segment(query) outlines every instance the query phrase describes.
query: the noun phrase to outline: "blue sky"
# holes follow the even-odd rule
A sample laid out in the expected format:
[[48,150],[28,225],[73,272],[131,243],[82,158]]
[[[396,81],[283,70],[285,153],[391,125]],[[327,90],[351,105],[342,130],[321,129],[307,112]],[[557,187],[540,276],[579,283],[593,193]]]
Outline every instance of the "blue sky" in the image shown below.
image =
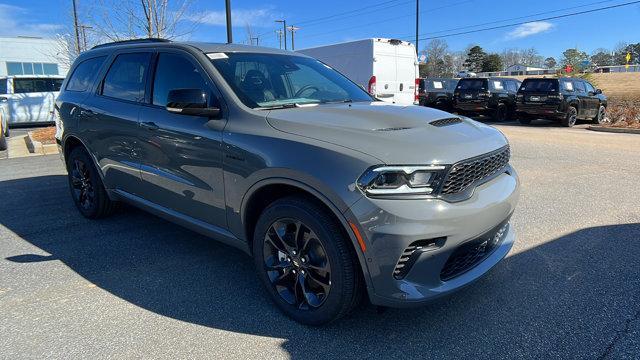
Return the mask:
[[[296,34],[296,49],[369,37],[383,37],[413,39],[415,30],[415,0],[381,0],[361,1],[339,0],[305,1],[281,0],[277,1],[233,0],[234,40],[241,43],[247,41],[246,24],[250,25],[254,34],[260,35],[260,45],[277,46],[275,19],[284,18],[290,24],[301,28]],[[475,31],[469,34],[444,38],[452,50],[462,50],[470,44],[477,44],[489,51],[498,52],[506,48],[522,48],[535,47],[542,55],[560,57],[563,50],[574,46],[589,53],[598,47],[612,48],[619,42],[640,42],[640,3],[624,7],[572,17],[539,22],[488,31]],[[525,21],[630,2],[631,0],[600,1],[596,0],[546,0],[528,1],[510,0],[443,0],[439,1],[421,0],[421,18],[420,33],[425,37]],[[70,28],[70,0],[28,0],[14,1],[0,0],[0,35],[26,35],[49,36]],[[223,0],[192,0],[187,19],[180,26],[190,27],[194,19],[200,23],[189,36],[191,40],[221,42],[226,41]],[[104,0],[78,0],[82,20],[96,12],[96,3]],[[493,23],[481,27],[449,30],[482,23]],[[516,17],[520,19],[504,22],[499,21]],[[347,15],[332,16],[350,11]]]

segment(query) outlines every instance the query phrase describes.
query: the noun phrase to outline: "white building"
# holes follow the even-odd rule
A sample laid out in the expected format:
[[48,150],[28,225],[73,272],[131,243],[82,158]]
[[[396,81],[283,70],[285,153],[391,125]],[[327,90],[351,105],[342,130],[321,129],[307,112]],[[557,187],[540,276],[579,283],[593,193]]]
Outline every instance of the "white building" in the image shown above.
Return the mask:
[[518,64],[513,65],[509,66],[502,71],[494,72],[482,72],[477,74],[478,77],[504,76],[516,76],[539,75],[552,75],[557,73],[558,69],[546,69],[537,67],[529,66]]
[[60,75],[65,76],[69,69],[68,53],[58,40],[32,37],[0,37],[0,76],[15,75]]

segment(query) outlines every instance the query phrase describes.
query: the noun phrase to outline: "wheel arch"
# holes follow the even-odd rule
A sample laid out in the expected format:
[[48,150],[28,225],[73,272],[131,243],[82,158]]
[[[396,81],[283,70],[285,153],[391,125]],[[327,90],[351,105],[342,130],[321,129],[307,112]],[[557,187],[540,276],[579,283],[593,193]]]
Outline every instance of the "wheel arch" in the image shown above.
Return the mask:
[[367,289],[371,289],[371,281],[366,263],[365,255],[359,246],[359,242],[349,224],[348,216],[349,210],[341,212],[336,204],[328,197],[313,187],[300,181],[284,178],[269,178],[260,181],[253,185],[247,192],[243,198],[240,210],[240,215],[245,237],[250,252],[252,252],[255,226],[260,215],[269,204],[281,198],[293,195],[301,196],[310,200],[321,206],[329,212],[337,220],[344,235],[348,237],[352,248],[360,266],[360,270],[366,283]]
[[102,172],[102,169],[98,166],[98,162],[94,155],[90,150],[88,146],[77,136],[73,135],[68,135],[63,138],[62,144],[62,150],[63,160],[66,169],[67,163],[67,159],[72,150],[78,147],[83,147],[91,159],[101,179],[104,180],[104,176]]

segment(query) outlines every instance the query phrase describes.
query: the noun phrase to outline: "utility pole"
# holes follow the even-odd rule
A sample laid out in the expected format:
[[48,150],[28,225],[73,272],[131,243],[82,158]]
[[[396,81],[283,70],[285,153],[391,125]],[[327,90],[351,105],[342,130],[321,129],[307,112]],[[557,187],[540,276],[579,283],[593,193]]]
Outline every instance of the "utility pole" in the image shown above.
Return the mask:
[[76,0],[72,0],[73,10],[74,26],[75,36],[75,40],[76,50],[79,55],[80,53],[80,41],[79,37],[78,20],[77,13]]
[[416,0],[416,20],[415,37],[415,41],[416,53],[418,56],[419,48],[419,0]]
[[286,20],[275,20],[275,22],[284,24],[283,25],[283,29],[284,43],[284,49],[287,50],[287,37],[286,33],[287,31]]
[[282,49],[282,41],[283,31],[281,30],[276,30],[275,32],[278,38],[279,46],[280,49]]
[[295,50],[294,37],[295,30],[296,31],[301,29],[298,27],[293,26],[289,26],[288,29],[289,30],[291,31],[291,38],[292,46],[292,50]]
[[226,12],[226,16],[227,36],[227,43],[230,44],[233,42],[232,35],[231,11],[231,7],[230,0],[225,0]]
[[83,41],[83,51],[86,51],[88,46],[87,43],[86,29],[93,29],[93,27],[91,26],[83,25],[79,25],[79,26],[81,30]]

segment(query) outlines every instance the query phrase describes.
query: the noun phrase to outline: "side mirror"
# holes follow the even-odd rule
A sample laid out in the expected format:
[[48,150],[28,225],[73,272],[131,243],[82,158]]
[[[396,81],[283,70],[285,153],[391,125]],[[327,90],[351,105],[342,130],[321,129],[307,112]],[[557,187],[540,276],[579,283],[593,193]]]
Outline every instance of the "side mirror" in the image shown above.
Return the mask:
[[219,116],[221,111],[218,106],[209,107],[207,92],[201,89],[175,89],[169,91],[166,106],[166,110],[172,113],[186,115],[211,117],[210,118]]
[[602,90],[600,89],[596,89],[595,94],[602,94]]
[[8,98],[6,97],[0,97],[0,103],[8,102]]

